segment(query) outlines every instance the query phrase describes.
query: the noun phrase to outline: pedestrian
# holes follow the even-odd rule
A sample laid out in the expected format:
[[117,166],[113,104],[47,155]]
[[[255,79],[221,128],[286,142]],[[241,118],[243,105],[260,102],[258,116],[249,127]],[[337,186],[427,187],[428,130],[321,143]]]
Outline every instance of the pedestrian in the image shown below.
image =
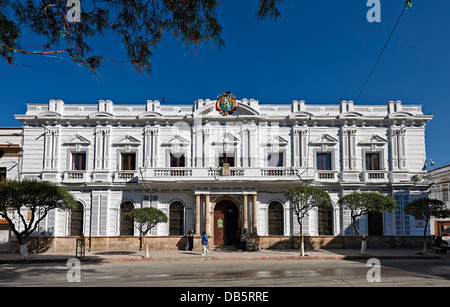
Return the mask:
[[209,253],[209,250],[206,248],[208,244],[208,237],[205,231],[203,232],[202,241],[202,248],[203,252],[202,255],[207,255],[205,254]]
[[244,231],[241,235],[240,237],[241,245],[241,250],[243,251],[247,251],[247,234],[245,229]]
[[193,244],[194,232],[192,228],[187,234],[186,244],[185,248],[186,252],[187,250],[192,251],[193,249]]

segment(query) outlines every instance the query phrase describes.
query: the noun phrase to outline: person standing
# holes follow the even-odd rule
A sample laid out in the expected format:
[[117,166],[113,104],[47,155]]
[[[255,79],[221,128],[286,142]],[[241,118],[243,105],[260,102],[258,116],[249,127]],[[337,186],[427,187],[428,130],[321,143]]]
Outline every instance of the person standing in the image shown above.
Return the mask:
[[192,229],[187,233],[186,238],[186,243],[185,250],[188,251],[188,250],[191,251],[193,250],[193,243],[194,233]]
[[203,232],[202,241],[202,248],[203,252],[202,255],[207,255],[205,254],[209,253],[209,250],[207,249],[208,241],[208,237],[205,231]]
[[240,237],[241,243],[241,250],[243,251],[247,251],[247,234],[245,229],[244,231],[241,235]]

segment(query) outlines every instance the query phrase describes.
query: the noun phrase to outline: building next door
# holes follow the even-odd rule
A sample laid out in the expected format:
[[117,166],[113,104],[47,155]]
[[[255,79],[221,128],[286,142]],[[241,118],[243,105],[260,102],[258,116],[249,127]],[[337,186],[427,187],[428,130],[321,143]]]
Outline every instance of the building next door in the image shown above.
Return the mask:
[[237,240],[239,220],[238,217],[239,215],[237,207],[232,201],[228,200],[223,200],[218,203],[215,207],[214,212],[214,246],[223,246],[236,245],[236,240]]

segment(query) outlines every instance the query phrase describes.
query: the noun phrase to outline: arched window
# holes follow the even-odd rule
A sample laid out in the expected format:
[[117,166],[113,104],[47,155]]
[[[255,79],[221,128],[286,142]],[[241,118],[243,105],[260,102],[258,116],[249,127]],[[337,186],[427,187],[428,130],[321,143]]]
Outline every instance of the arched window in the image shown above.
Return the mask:
[[169,235],[183,235],[184,233],[184,207],[182,203],[178,201],[171,203],[169,207]]
[[269,204],[268,211],[269,233],[269,235],[284,235],[284,214],[283,205],[278,202],[274,201]]
[[318,213],[318,234],[321,235],[333,235],[333,209],[332,207],[329,207],[325,208],[319,208]]
[[130,201],[126,201],[121,204],[120,209],[120,235],[123,236],[133,236],[134,234],[134,221],[126,216],[130,211],[134,209],[134,205]]
[[82,203],[78,202],[77,208],[70,210],[70,222],[69,224],[70,228],[69,230],[70,236],[80,236],[84,234],[83,226],[84,224],[84,207]]

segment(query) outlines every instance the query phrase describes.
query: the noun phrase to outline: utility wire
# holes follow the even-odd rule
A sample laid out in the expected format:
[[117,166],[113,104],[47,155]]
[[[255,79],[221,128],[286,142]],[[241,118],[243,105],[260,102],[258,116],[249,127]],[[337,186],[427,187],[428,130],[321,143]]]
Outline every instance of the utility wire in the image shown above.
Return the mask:
[[379,55],[377,60],[371,71],[364,84],[356,100],[355,99],[355,104],[356,104],[364,90],[368,82],[378,63],[388,44],[394,32],[404,13],[408,6],[409,1],[407,1],[396,23],[387,40],[380,54]]

